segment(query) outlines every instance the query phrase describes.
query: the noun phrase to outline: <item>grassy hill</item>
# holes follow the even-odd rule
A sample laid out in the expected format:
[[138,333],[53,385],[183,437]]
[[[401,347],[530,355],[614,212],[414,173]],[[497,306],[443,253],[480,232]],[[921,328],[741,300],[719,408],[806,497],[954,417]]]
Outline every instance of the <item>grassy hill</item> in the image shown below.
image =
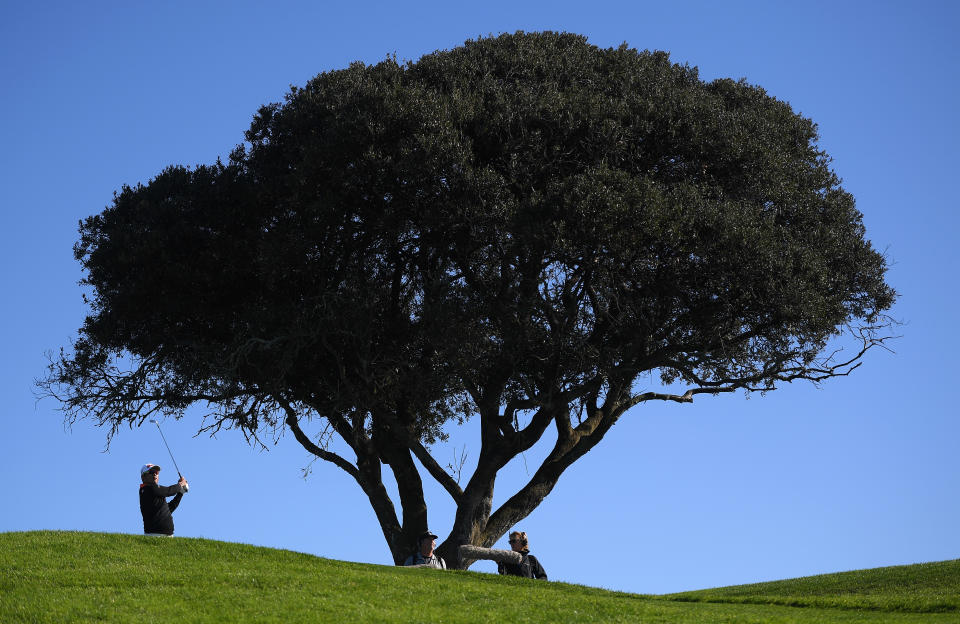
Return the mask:
[[753,604],[773,604],[798,607],[817,607],[871,610],[885,612],[956,613],[956,621],[960,622],[960,560],[862,570],[771,582],[696,591],[670,595],[670,599],[695,602]]
[[468,572],[409,569],[342,562],[292,552],[205,540],[71,532],[0,533],[0,622],[285,622],[498,622],[669,622],[673,623],[840,622],[960,622],[960,561],[904,566],[662,596],[642,596],[571,585]]

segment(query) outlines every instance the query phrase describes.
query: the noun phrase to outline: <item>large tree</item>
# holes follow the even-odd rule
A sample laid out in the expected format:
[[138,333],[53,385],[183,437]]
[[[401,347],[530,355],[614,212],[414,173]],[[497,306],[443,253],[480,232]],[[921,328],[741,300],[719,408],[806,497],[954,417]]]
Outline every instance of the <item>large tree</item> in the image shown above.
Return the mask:
[[[691,402],[697,394],[775,389],[780,382],[848,375],[868,350],[886,340],[894,292],[884,281],[886,262],[865,238],[860,214],[818,147],[816,125],[756,86],[732,80],[701,81],[695,68],[671,63],[667,53],[598,48],[574,34],[519,33],[474,41],[403,64],[393,59],[321,74],[277,104],[262,107],[227,164],[168,168],[147,184],[121,188],[105,211],[82,222],[75,253],[85,270],[90,312],[72,347],[53,360],[41,387],[60,399],[68,421],[89,417],[110,433],[160,413],[180,418],[194,402],[212,406],[199,429],[239,428],[252,439],[289,430],[306,450],[349,474],[367,495],[396,563],[401,562],[428,521],[422,474],[439,482],[456,503],[455,520],[439,551],[454,567],[466,567],[457,545],[489,546],[542,502],[569,466],[599,443],[625,411],[649,401]],[[463,486],[430,453],[446,426],[473,417],[480,420],[477,467]],[[513,458],[553,434],[557,441],[526,484],[494,509],[496,475]],[[398,483],[399,513],[382,479],[386,466]],[[836,338],[847,332],[855,339],[838,354]]]

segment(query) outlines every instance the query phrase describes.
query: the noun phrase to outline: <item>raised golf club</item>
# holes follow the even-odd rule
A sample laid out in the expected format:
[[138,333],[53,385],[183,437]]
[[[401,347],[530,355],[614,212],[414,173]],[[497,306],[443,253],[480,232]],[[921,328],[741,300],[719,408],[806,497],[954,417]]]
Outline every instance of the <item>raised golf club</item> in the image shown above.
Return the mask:
[[[182,479],[182,475],[179,470],[178,466],[163,433],[158,421],[154,419],[151,419],[148,421],[156,425],[170,456],[173,463],[178,473],[178,476]],[[189,486],[185,486],[185,491],[188,491]]]

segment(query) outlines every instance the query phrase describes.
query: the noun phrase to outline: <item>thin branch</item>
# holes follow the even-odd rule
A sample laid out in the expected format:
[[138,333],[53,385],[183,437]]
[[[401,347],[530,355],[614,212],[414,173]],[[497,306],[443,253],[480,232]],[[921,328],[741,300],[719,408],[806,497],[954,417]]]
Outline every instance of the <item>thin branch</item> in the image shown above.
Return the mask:
[[424,446],[418,441],[414,441],[408,446],[421,463],[434,478],[450,495],[453,499],[455,503],[459,504],[463,497],[463,491],[456,480],[445,470],[438,463]]
[[377,415],[406,447],[413,453],[428,472],[450,495],[457,504],[463,499],[463,491],[455,479],[440,465],[419,440],[415,439],[393,416],[384,412]]
[[683,395],[665,393],[649,392],[645,392],[630,398],[627,402],[629,407],[631,407],[645,401],[656,400],[672,401],[682,403],[692,403],[694,395],[703,393],[712,394],[727,393],[736,391],[737,387],[721,387],[717,388],[697,388],[689,389]]
[[287,415],[285,421],[299,443],[307,450],[311,453],[320,458],[336,465],[352,476],[356,481],[362,485],[358,468],[346,460],[335,453],[326,450],[313,443],[300,427],[296,412],[287,402],[281,400],[281,404]]

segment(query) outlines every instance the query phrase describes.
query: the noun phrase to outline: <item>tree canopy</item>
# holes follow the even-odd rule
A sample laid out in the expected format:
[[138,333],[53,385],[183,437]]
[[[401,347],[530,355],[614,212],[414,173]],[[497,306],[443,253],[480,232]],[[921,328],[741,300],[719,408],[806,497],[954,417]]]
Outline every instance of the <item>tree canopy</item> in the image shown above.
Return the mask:
[[[597,48],[578,35],[546,32],[483,38],[403,64],[394,59],[322,73],[278,103],[262,107],[226,164],[168,168],[148,183],[122,187],[106,210],[83,221],[74,254],[84,267],[90,311],[75,343],[55,358],[41,387],[61,400],[68,420],[89,417],[113,434],[159,413],[179,417],[195,402],[213,406],[200,429],[239,428],[252,439],[289,429],[306,450],[349,473],[368,497],[396,562],[401,563],[428,522],[420,469],[442,485],[457,504],[456,519],[439,551],[453,566],[467,567],[455,548],[463,543],[489,547],[544,499],[570,464],[593,448],[628,409],[649,401],[691,402],[697,394],[775,389],[780,382],[804,379],[816,382],[850,373],[868,350],[887,339],[895,291],[885,283],[886,260],[866,240],[861,216],[820,148],[815,124],[756,86],[727,79],[703,82],[694,67],[673,64],[667,53]],[[480,418],[478,466],[463,486],[429,454],[447,424]],[[553,430],[557,442],[525,486],[494,509],[497,471]],[[400,513],[382,481],[385,467],[397,478]],[[847,331],[855,347],[837,353],[831,341]],[[337,436],[346,452],[337,452],[329,436]]]

